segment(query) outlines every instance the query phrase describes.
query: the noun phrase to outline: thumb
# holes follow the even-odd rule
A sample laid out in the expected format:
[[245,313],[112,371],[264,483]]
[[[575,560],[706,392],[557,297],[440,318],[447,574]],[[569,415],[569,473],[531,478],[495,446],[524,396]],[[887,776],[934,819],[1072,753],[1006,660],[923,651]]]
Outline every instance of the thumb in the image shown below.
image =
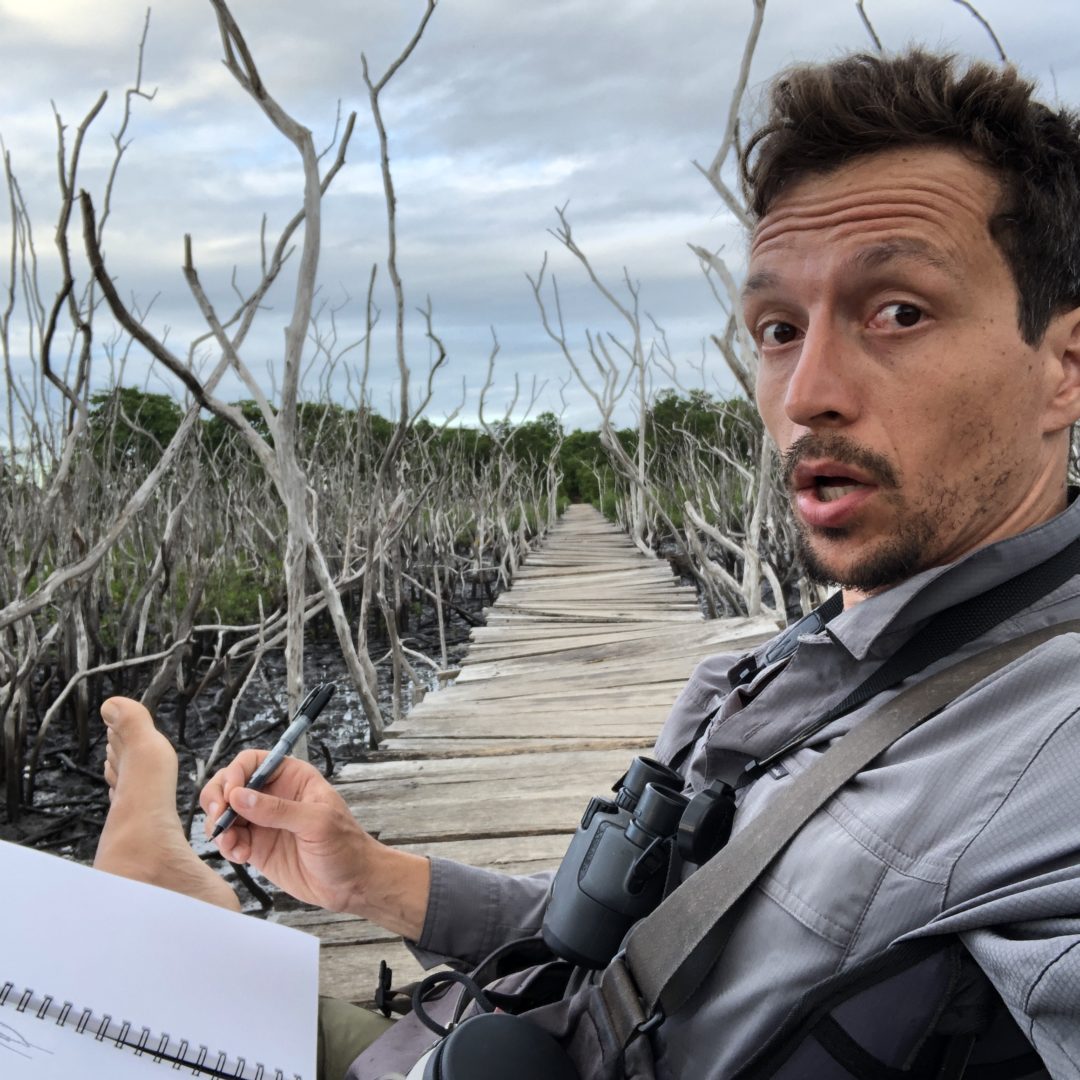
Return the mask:
[[266,793],[246,788],[235,788],[229,793],[228,801],[237,814],[251,824],[285,831],[303,836],[314,824],[318,809],[304,803],[286,799]]

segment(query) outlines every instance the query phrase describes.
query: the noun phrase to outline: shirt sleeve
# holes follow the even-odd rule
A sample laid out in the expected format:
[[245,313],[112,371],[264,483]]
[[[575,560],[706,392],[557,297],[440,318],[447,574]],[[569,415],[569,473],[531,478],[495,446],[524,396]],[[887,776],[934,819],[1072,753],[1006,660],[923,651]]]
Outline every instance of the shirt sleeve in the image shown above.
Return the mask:
[[1043,920],[1018,926],[978,930],[961,936],[966,946],[1003,998],[1011,1013],[1054,1078],[1080,1078],[1080,1026],[1077,1021],[1077,1004],[1080,1000],[1080,918],[1060,920]]
[[514,876],[467,866],[444,858],[432,857],[429,902],[421,935],[417,943],[405,942],[424,967],[447,963],[459,968],[472,968],[498,947],[520,938],[534,936],[540,932],[553,871],[524,876]]
[[1030,755],[1014,769],[983,776],[987,789],[1003,788],[999,805],[966,845],[951,874],[948,899],[952,909],[937,921],[938,929],[954,929],[985,973],[1054,1077],[1080,1077],[1080,1023],[1076,1022],[1080,988],[1080,790],[1075,767],[1080,757],[1080,712],[1075,699],[1076,641],[1060,639],[1045,648],[1030,666],[1029,699],[1004,702],[1016,723],[1028,725]]

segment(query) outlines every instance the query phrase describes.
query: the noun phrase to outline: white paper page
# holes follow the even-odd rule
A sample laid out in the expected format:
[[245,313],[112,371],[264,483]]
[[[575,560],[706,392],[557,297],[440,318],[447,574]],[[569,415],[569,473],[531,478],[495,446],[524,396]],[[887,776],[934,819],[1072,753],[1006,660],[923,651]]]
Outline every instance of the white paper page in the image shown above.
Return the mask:
[[[152,1032],[207,1046],[212,1063],[220,1052],[264,1065],[269,1080],[279,1068],[285,1076],[314,1080],[318,978],[318,939],[297,930],[235,913],[159,888],[121,878],[16,845],[0,842],[0,987],[5,981],[71,1003],[76,1014],[87,1008]],[[87,1049],[86,1067],[111,1048],[107,1076],[121,1076],[115,1058],[130,1057],[136,1068],[141,1059],[105,1043]],[[18,1014],[20,1035],[44,1046],[45,1038],[25,1033],[23,1024],[48,1023]],[[64,1047],[94,1038],[86,1034],[67,1036]],[[13,1027],[10,1006],[0,1010],[0,1020]],[[51,1078],[52,1072],[26,1071],[26,1078]],[[1,1040],[0,1053],[13,1060],[18,1056]],[[64,1077],[97,1077],[83,1068]],[[28,1060],[46,1061],[48,1054]]]
[[[7,1080],[152,1080],[152,1076],[167,1077],[178,1075],[169,1070],[157,1075],[153,1070],[161,1067],[125,1048],[119,1048],[112,1042],[95,1040],[91,1034],[78,1034],[73,1026],[58,1027],[51,1019],[38,1020],[33,1013],[18,1014],[11,1008],[0,1009],[0,1076]],[[185,1069],[181,1075],[190,1077],[190,1072]],[[271,1072],[265,1080],[273,1080]]]

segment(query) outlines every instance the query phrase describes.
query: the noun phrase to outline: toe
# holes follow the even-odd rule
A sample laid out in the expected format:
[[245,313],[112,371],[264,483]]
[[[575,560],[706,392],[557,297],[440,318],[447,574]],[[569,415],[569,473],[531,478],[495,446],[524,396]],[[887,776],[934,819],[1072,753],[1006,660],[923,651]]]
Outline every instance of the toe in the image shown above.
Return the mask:
[[100,710],[103,721],[110,730],[119,734],[128,729],[154,726],[149,711],[140,702],[122,696],[113,696],[102,703]]
[[100,712],[107,729],[107,756],[119,773],[121,760],[135,746],[144,744],[149,739],[156,739],[158,732],[150,712],[140,702],[124,697],[111,697],[101,704]]

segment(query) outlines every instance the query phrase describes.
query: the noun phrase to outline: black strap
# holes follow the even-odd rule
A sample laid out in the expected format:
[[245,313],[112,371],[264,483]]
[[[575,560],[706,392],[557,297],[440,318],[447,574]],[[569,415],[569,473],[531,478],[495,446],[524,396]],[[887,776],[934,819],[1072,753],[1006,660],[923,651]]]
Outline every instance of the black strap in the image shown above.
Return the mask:
[[763,813],[752,819],[708,864],[688,879],[630,932],[624,947],[604,972],[599,987],[617,1038],[625,1045],[681,1007],[700,985],[717,960],[730,932],[731,920],[724,918],[809,818],[851,778],[900,737],[940,711],[963,692],[1047,640],[1062,633],[1080,632],[1080,619],[1042,629],[977,654],[906,689],[838,740],[806,771],[792,777]]
[[[843,610],[843,592],[837,591],[819,606],[790,626],[778,637],[773,638],[764,655],[764,666],[758,666],[754,653],[747,653],[729,673],[732,686],[742,685],[750,681],[765,667],[791,656],[797,650],[800,637],[820,632],[829,621]],[[711,722],[722,706],[721,703],[703,715],[694,732],[665,764],[679,772],[692,750],[705,734]]]
[[987,591],[942,611],[847,696],[766,757],[748,764],[742,786],[758,777],[773,764],[839,717],[857,708],[876,695],[948,656],[1045,596],[1080,572],[1080,540],[1076,540],[1049,559]]
[[445,1038],[450,1031],[429,1015],[424,1007],[424,998],[429,991],[451,982],[460,984],[483,1013],[494,1013],[496,1007],[486,994],[484,988],[467,974],[453,970],[442,970],[429,975],[414,987],[412,994],[413,1012],[422,1023],[441,1038]]
[[[837,1060],[845,1060],[833,1051],[835,1027],[828,1020],[842,1010],[845,1014],[844,1033],[855,1032],[854,1044],[863,1050],[862,1040],[873,1040],[873,1032],[890,1026],[894,1018],[882,1014],[880,988],[889,983],[887,998],[919,996],[933,1028],[918,1034],[915,1053],[904,1065],[902,1075],[907,1079],[932,1077],[936,1080],[953,1080],[964,1072],[941,1072],[938,1066],[950,1066],[963,1043],[948,1045],[953,1037],[978,1036],[1003,1019],[994,1009],[995,1001],[1006,1009],[986,977],[954,936],[948,936],[901,941],[841,972],[836,972],[809,989],[737,1072],[733,1080],[765,1080],[774,1076],[799,1076],[790,1059],[809,1039],[814,1039]],[[926,998],[925,968],[928,962],[932,968],[944,963],[947,967],[946,984],[941,995],[936,990],[942,984],[931,977],[936,989]],[[872,1080],[886,1080],[888,1066],[874,1060],[868,1064]],[[849,1012],[850,1004],[869,991],[874,1003]],[[1012,1034],[1029,1046],[1019,1028],[1013,1025]],[[1002,1052],[1011,1052],[1007,1042]]]

